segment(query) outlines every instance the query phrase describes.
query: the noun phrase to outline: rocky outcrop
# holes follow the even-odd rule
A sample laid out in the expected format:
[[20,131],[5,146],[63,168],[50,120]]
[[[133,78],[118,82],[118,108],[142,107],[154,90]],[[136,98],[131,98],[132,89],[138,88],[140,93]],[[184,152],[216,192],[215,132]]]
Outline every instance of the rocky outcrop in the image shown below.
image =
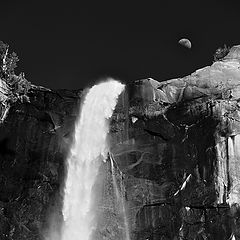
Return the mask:
[[201,69],[186,77],[162,82],[158,82],[152,79],[145,79],[129,84],[112,119],[112,151],[114,158],[124,175],[124,184],[126,188],[126,203],[131,235],[131,239],[236,239],[240,238],[238,220],[239,216],[240,176],[239,166],[240,148],[239,132],[240,126],[239,108],[240,88],[240,65],[239,60],[240,46],[234,46],[223,60],[216,62],[211,66]]
[[[160,82],[149,78],[129,83],[120,97],[110,123],[111,128],[109,139],[111,144],[110,155],[112,160],[102,164],[99,175],[104,180],[96,186],[101,190],[97,205],[102,212],[98,235],[98,239],[123,239],[126,218],[131,240],[186,239],[240,239],[239,213],[240,177],[239,165],[240,149],[239,125],[240,69],[240,46],[234,46],[225,58],[197,71],[186,77]],[[80,91],[61,90],[55,91],[31,85],[24,94],[14,95],[13,90],[1,83],[0,88],[0,98],[2,106],[8,104],[8,112],[1,110],[2,122],[0,126],[0,239],[41,239],[48,224],[47,217],[50,212],[55,212],[55,223],[61,222],[61,186],[65,168],[64,163],[73,138],[74,124],[79,113],[80,103],[84,93]],[[119,200],[114,197],[113,183],[114,177],[120,194],[125,202],[125,213],[121,215],[116,206]]]

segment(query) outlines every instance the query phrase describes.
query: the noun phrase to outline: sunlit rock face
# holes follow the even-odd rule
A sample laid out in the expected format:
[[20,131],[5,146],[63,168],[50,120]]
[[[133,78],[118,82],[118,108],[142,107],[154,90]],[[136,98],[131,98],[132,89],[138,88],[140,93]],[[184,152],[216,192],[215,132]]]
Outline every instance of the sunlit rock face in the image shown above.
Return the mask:
[[118,107],[112,120],[112,152],[124,176],[124,184],[126,188],[127,209],[131,235],[131,239],[219,239],[240,238],[238,218],[239,218],[240,190],[240,139],[239,135],[240,125],[239,106],[240,66],[237,60],[239,47],[233,47],[234,53],[230,52],[227,60],[216,62],[211,66],[201,69],[186,77],[162,82],[158,82],[152,79],[144,79],[130,84],[119,102]]
[[[188,239],[240,239],[239,209],[240,195],[240,123],[239,109],[240,81],[239,46],[234,46],[223,60],[215,62],[210,66],[200,69],[188,76],[161,82],[151,79],[138,80],[127,85],[124,91],[120,96],[111,120],[111,129],[109,139],[111,146],[111,155],[114,161],[117,185],[124,199],[130,238],[131,240]],[[55,91],[33,86],[27,94],[30,100],[26,102],[16,101],[12,103],[0,127],[0,239],[35,239],[42,239],[49,224],[48,217],[50,212],[54,214],[51,228],[57,229],[62,219],[61,212],[62,206],[61,193],[65,167],[64,163],[71,145],[75,121],[79,113],[79,105],[83,95],[83,91]],[[97,193],[96,210],[102,211],[96,239],[126,240],[121,238],[125,225],[121,219],[116,217],[119,210],[114,192],[111,166],[109,160],[101,165],[99,175],[101,180],[96,185]],[[2,94],[1,101],[6,98],[8,94]]]

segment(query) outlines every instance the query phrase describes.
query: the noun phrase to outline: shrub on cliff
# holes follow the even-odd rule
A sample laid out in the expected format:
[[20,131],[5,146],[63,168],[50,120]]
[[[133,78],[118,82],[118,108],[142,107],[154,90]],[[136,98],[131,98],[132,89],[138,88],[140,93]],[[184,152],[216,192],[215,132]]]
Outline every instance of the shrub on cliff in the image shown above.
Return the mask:
[[214,61],[218,61],[222,59],[229,53],[230,49],[230,47],[227,47],[225,43],[224,46],[225,47],[219,47],[216,51],[214,55]]
[[2,41],[0,41],[0,78],[3,82],[4,80],[8,86],[12,91],[13,96],[11,97],[13,101],[25,99],[23,96],[27,96],[26,95],[31,86],[31,83],[25,79],[24,73],[21,73],[18,75],[15,74],[15,69],[17,66],[17,62],[20,60],[15,52],[10,53],[9,49],[9,45],[5,43]]
[[1,78],[6,79],[6,80],[12,77],[11,76],[15,74],[14,71],[17,66],[17,61],[18,63],[19,59],[16,53],[15,52],[9,53],[9,45],[5,44],[4,42],[0,41],[0,64],[1,68],[0,72]]

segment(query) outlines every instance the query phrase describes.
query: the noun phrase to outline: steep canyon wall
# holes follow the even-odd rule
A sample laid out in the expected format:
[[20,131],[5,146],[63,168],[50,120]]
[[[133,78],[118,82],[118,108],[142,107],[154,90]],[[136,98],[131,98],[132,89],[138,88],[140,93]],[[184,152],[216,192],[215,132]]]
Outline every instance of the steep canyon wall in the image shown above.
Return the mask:
[[[235,46],[222,61],[218,61],[185,77],[162,82],[146,79],[133,82],[127,85],[125,90],[121,95],[111,120],[111,129],[109,139],[111,146],[111,155],[117,169],[117,181],[124,197],[131,240],[188,239],[240,239],[239,211],[240,181],[240,146],[240,118],[239,113],[240,81],[239,46]],[[61,188],[65,171],[65,162],[72,139],[75,121],[78,115],[80,102],[84,95],[83,91],[60,90],[56,91],[32,86],[27,93],[29,101],[16,101],[9,106],[0,127],[0,231],[1,239],[41,239],[49,222],[47,217],[50,212],[55,212],[54,221],[57,227],[62,220],[61,211]],[[114,207],[114,199],[111,193],[112,189],[110,159],[99,168],[104,184],[100,184],[101,192],[98,203],[103,209],[106,205]],[[115,217],[115,209],[108,214],[109,218],[101,223],[99,230],[102,239],[116,239],[116,234],[123,226],[120,220]],[[7,94],[1,92],[2,109],[6,109]]]

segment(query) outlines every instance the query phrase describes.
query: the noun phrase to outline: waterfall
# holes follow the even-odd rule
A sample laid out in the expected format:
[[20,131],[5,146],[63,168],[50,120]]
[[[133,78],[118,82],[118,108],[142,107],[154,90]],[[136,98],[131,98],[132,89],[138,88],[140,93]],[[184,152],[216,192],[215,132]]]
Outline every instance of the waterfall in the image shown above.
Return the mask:
[[114,80],[108,80],[108,81],[100,83],[92,87],[87,94],[81,108],[81,112],[75,128],[75,140],[74,142],[67,160],[67,174],[65,182],[63,205],[62,214],[63,214],[64,222],[62,227],[61,240],[90,240],[92,232],[97,224],[94,221],[95,214],[91,206],[93,199],[92,189],[97,177],[99,166],[102,160],[106,160],[108,152],[107,136],[109,129],[108,119],[112,116],[113,111],[116,105],[118,96],[124,90],[124,85]]
[[[126,210],[125,203],[125,192],[124,188],[123,179],[122,173],[115,162],[112,154],[110,154],[111,171],[113,184],[114,191],[116,196],[119,207],[122,214],[124,225],[124,231],[125,239],[123,240],[130,240],[129,231],[129,227],[128,223]],[[120,184],[118,185],[116,177],[117,174],[115,169],[117,169],[120,176]]]

